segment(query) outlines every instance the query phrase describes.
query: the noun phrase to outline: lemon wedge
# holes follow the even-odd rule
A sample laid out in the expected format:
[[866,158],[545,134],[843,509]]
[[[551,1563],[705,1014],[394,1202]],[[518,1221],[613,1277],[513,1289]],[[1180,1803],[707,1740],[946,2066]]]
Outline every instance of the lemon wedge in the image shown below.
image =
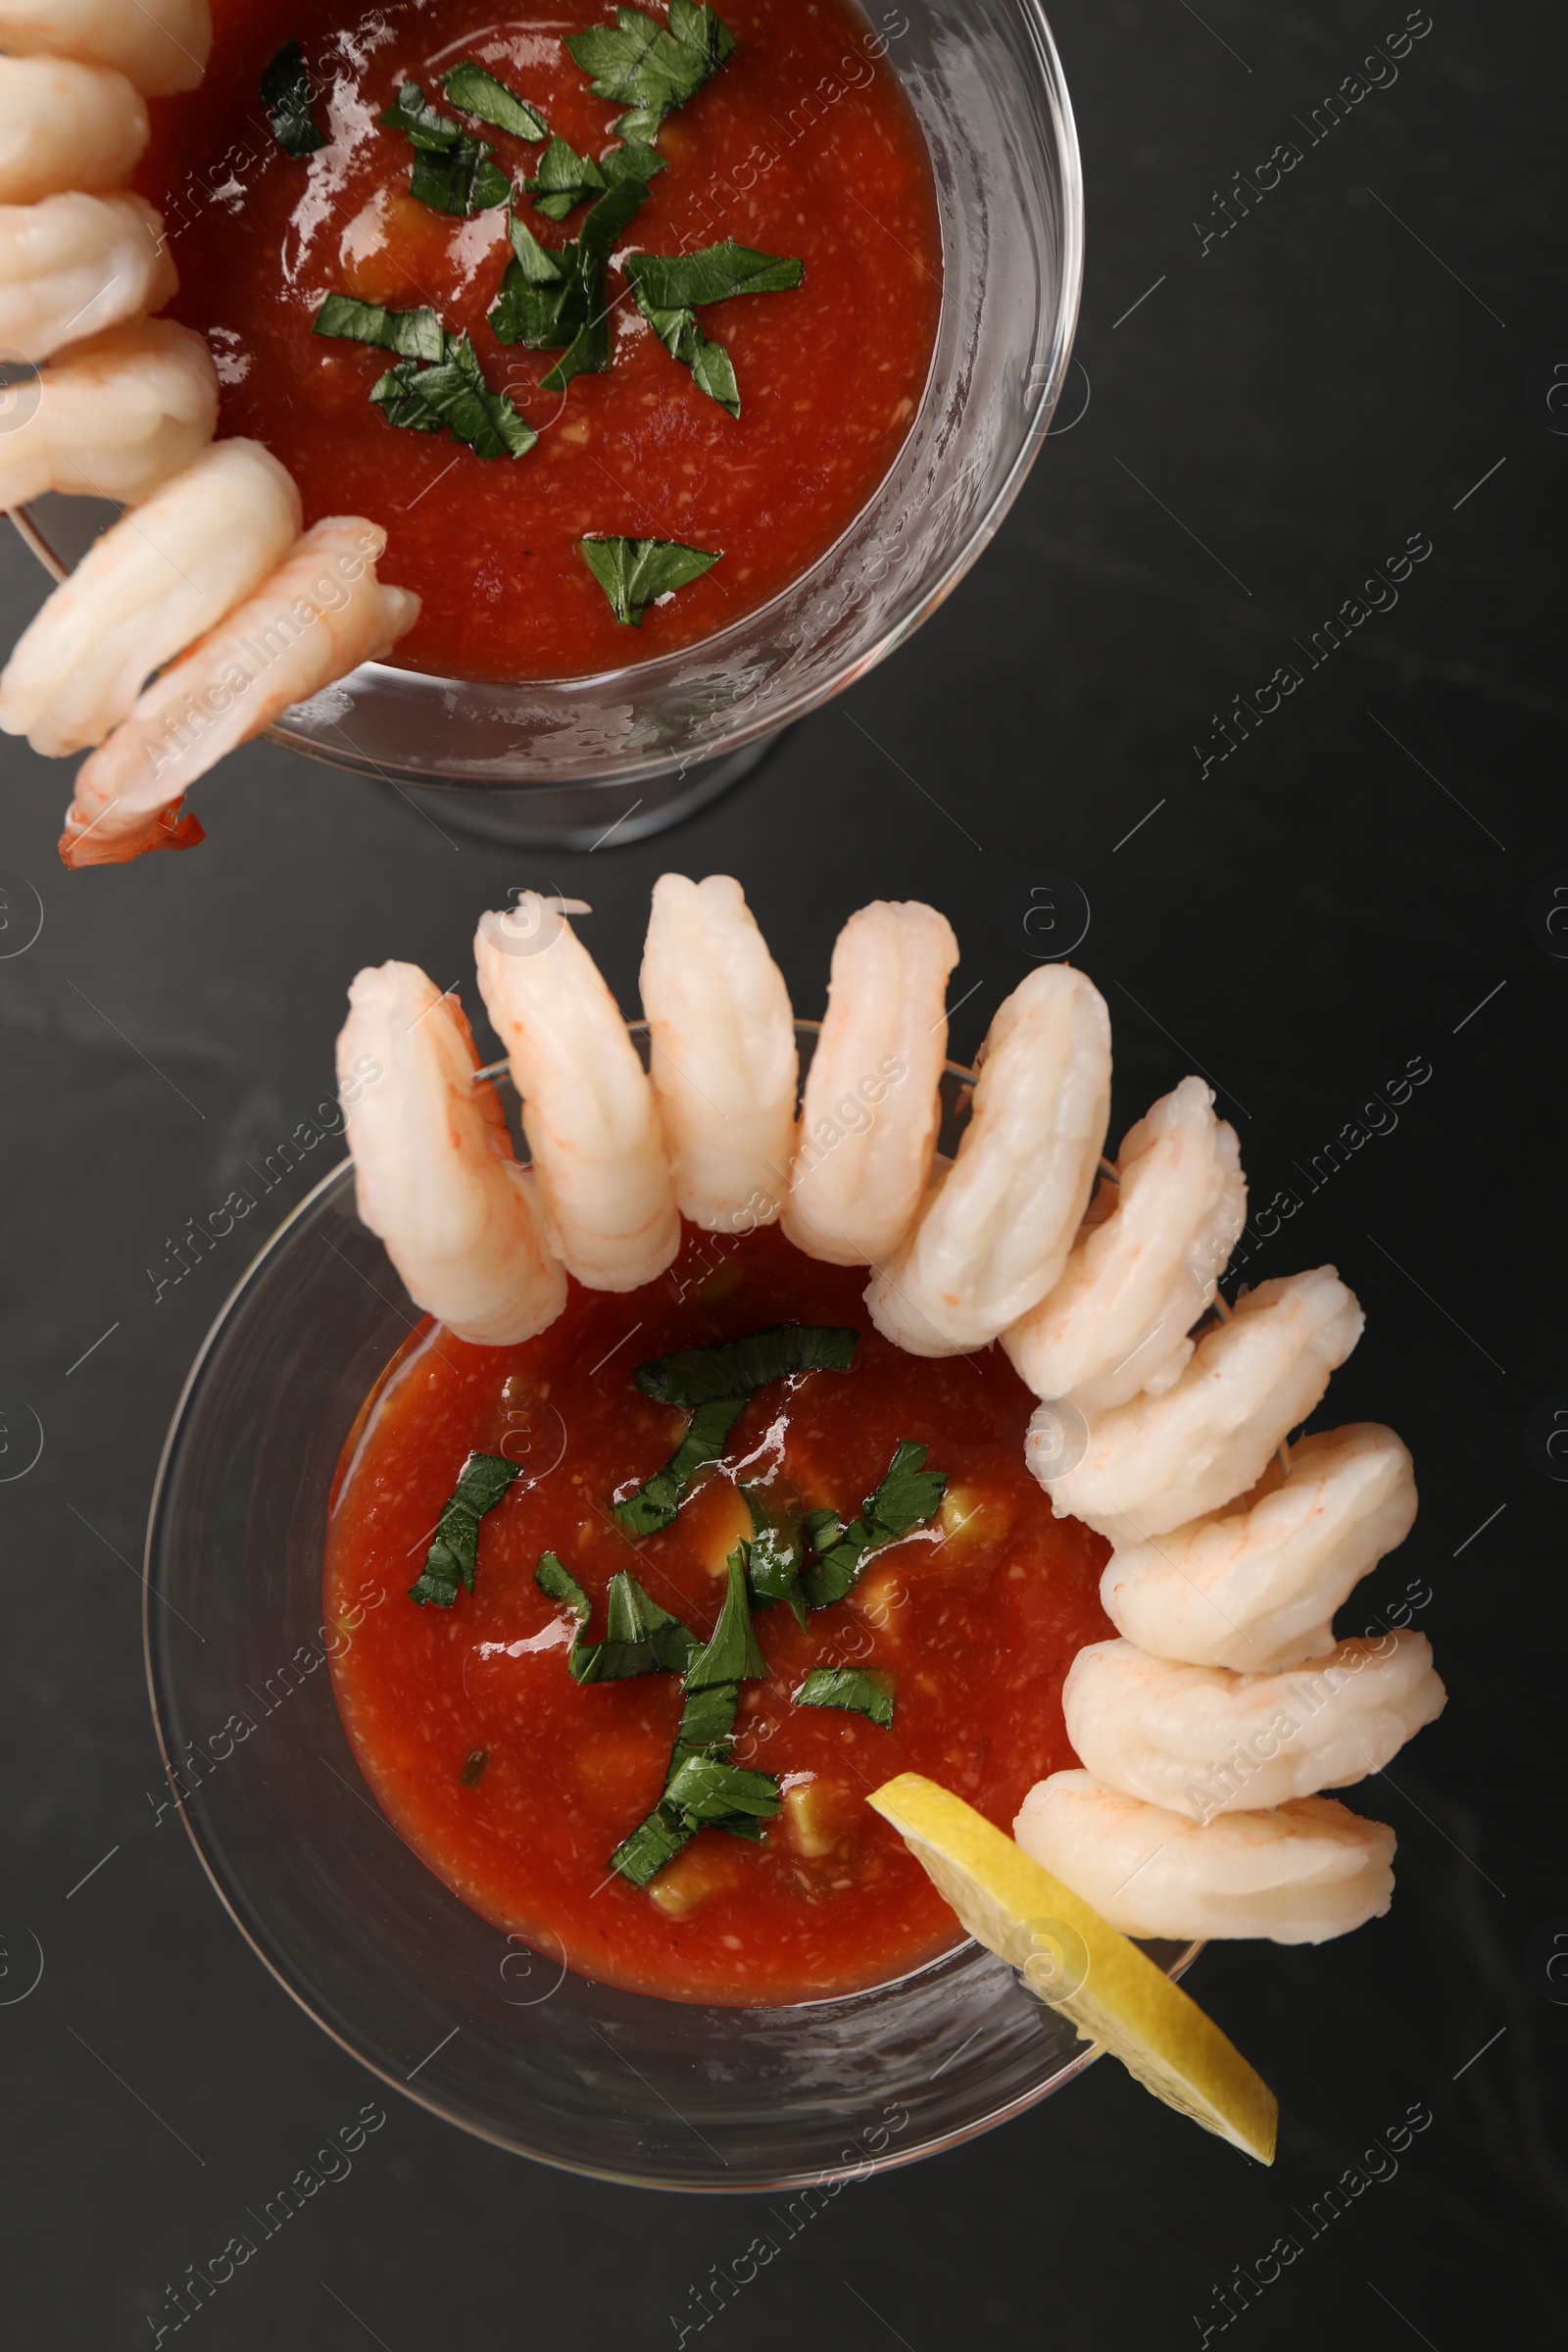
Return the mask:
[[899,1832],[970,1935],[1020,1970],[1031,1989],[1071,2021],[1081,2038],[1105,2046],[1155,2096],[1266,2165],[1274,2159],[1278,2109],[1274,2094],[1198,2005],[1128,1939],[961,1798],[920,1775],[906,1772],[882,1786],[866,1800]]

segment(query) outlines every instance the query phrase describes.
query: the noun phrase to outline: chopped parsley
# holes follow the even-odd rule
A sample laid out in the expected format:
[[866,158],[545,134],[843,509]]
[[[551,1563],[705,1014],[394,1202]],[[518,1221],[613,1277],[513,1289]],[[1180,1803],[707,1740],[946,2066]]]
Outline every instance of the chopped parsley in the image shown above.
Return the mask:
[[894,1721],[893,1677],[876,1671],[825,1667],[810,1671],[794,1694],[794,1705],[841,1709],[860,1713],[881,1728],[891,1729]]
[[750,1839],[760,1838],[760,1820],[778,1814],[782,1800],[776,1776],[737,1768],[728,1761],[742,1680],[765,1678],[767,1671],[752,1628],[747,1584],[747,1547],[741,1544],[728,1560],[726,1598],[712,1637],[685,1667],[685,1701],[672,1750],[664,1790],[658,1805],[615,1850],[610,1865],[636,1887],[644,1887],[703,1826],[716,1826]]
[[772,256],[727,241],[689,255],[633,255],[623,267],[640,310],[672,357],[690,370],[700,389],[737,418],[742,409],[732,362],[724,345],[703,335],[693,306],[721,302],[740,294],[792,290],[801,284],[805,266],[800,260]]
[[562,391],[579,373],[607,371],[611,364],[610,311],[606,291],[606,270],[612,246],[646,199],[647,183],[630,177],[608,189],[588,211],[577,239],[555,251],[539,243],[514,207],[509,220],[512,252],[489,322],[499,342],[521,342],[530,349],[563,350],[563,358],[542,379],[543,390]]
[[489,143],[465,137],[447,153],[417,153],[408,188],[411,196],[430,209],[466,219],[508,202],[514,192],[509,175],[491,163]]
[[418,83],[405,82],[379,120],[382,124],[403,132],[416,151],[408,193],[431,209],[466,218],[509,201],[513,192],[510,177],[489,160],[493,152],[490,143],[467,135],[457,122],[429,103]]
[[427,308],[405,311],[393,311],[338,294],[325,299],[313,324],[313,333],[323,337],[350,339],[391,351],[403,358],[435,363],[445,359],[446,336],[436,314]]
[[447,152],[457,147],[466,135],[459,124],[427,101],[420,84],[406,81],[399,88],[392,102],[378,118],[381,124],[402,132],[417,150],[429,152]]
[[574,1679],[583,1684],[622,1680],[657,1672],[683,1672],[702,1646],[687,1626],[654,1601],[630,1571],[619,1571],[612,1578],[607,1596],[608,1629],[606,1638],[596,1644],[575,1646],[571,1669]]
[[[822,1369],[848,1370],[852,1367],[859,1336],[854,1328],[788,1324],[765,1329],[715,1347],[679,1351],[642,1364],[632,1377],[639,1392],[654,1400],[692,1408],[711,1398],[749,1396],[759,1388],[787,1377]],[[617,543],[601,541],[587,543],[604,546]]]
[[739,1489],[752,1518],[753,1536],[749,1549],[748,1582],[754,1608],[764,1609],[781,1600],[787,1604],[804,1630],[808,1613],[797,1588],[805,1554],[801,1536],[783,1519],[768,1514],[764,1488],[746,1484]]
[[558,223],[592,194],[605,192],[610,184],[603,170],[594,162],[577,154],[564,139],[553,135],[538,162],[536,173],[523,181],[524,191],[536,198],[535,210]]
[[638,307],[672,358],[689,370],[699,388],[737,420],[741,413],[741,401],[734,368],[725,345],[703,334],[691,308],[661,309],[653,306],[639,287],[634,289]]
[[549,126],[538,112],[473,60],[465,60],[439,77],[449,102],[463,113],[480,119],[530,144],[549,138]]
[[565,38],[565,45],[580,70],[590,76],[590,89],[596,97],[630,108],[613,126],[622,137],[653,139],[665,116],[685,105],[735,52],[735,36],[710,8],[686,0],[669,0],[667,27],[638,9],[617,6],[615,27],[596,27]]
[[813,1534],[818,1550],[817,1562],[801,1576],[801,1590],[812,1610],[840,1601],[855,1589],[871,1554],[932,1521],[940,1507],[947,1481],[945,1473],[925,1472],[926,1446],[908,1440],[897,1445],[889,1468],[874,1494],[862,1502],[861,1516],[834,1535],[823,1520]]
[[649,607],[703,575],[721,560],[723,551],[701,551],[677,542],[600,537],[576,541],[576,550],[604,591],[619,623],[639,627]]
[[627,1570],[612,1577],[607,1595],[607,1636],[595,1644],[585,1639],[593,1607],[586,1593],[554,1552],[545,1552],[537,1564],[534,1582],[547,1595],[570,1608],[578,1623],[566,1663],[578,1684],[606,1683],[661,1672],[683,1672],[702,1646],[681,1620],[662,1609]]
[[802,284],[805,265],[800,259],[776,257],[727,241],[688,254],[666,256],[643,253],[628,258],[624,274],[654,306],[664,309],[708,305],[744,295],[794,290]]
[[633,1537],[640,1538],[657,1532],[673,1521],[689,1487],[698,1474],[721,1457],[726,1440],[747,1399],[742,1396],[711,1399],[696,1409],[679,1446],[666,1464],[651,1476],[632,1495],[613,1505],[616,1521]]
[[277,143],[291,156],[301,160],[330,143],[314,120],[314,92],[298,40],[290,40],[282,47],[264,72],[260,85],[260,95]]
[[450,1608],[455,1602],[460,1583],[470,1594],[474,1587],[479,1521],[502,1497],[519,1472],[519,1465],[499,1456],[475,1452],[469,1453],[453,1493],[442,1511],[419,1577],[410,1591],[410,1596],[421,1607],[427,1604]]
[[750,1679],[765,1679],[767,1672],[753,1627],[746,1580],[747,1546],[743,1544],[731,1554],[727,1563],[728,1587],[722,1610],[710,1642],[696,1653],[686,1668],[686,1691],[691,1695]]
[[466,1788],[476,1787],[483,1775],[489,1759],[489,1750],[477,1748],[469,1752],[459,1776],[461,1785]]
[[506,396],[490,390],[468,336],[445,337],[443,358],[426,367],[411,358],[386,372],[371,389],[369,397],[393,426],[433,433],[449,430],[455,439],[469,446],[480,459],[521,458],[535,447],[538,436]]
[[577,154],[560,135],[552,137],[537,165],[536,173],[523,181],[524,191],[535,198],[534,210],[555,221],[562,221],[588,197],[631,181],[646,184],[666,167],[666,159],[644,141],[628,140],[596,162]]

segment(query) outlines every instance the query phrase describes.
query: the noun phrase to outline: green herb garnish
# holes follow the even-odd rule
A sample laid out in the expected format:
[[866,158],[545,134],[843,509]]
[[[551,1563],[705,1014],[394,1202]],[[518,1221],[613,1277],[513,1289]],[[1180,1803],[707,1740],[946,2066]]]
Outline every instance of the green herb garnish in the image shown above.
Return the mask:
[[891,1729],[895,1718],[892,1677],[872,1670],[821,1668],[811,1671],[794,1694],[794,1705],[842,1709],[862,1714],[881,1728]]
[[662,1802],[672,1812],[683,1815],[690,1826],[725,1825],[728,1817],[737,1813],[763,1818],[777,1814],[782,1800],[776,1776],[748,1771],[721,1760],[700,1755],[687,1758],[671,1776]]
[[514,208],[508,221],[513,254],[502,278],[498,300],[487,320],[498,341],[508,345],[519,342],[529,349],[563,349],[575,337],[585,318],[575,246],[568,245],[556,252],[540,244]]
[[705,552],[674,542],[600,537],[575,542],[576,550],[608,597],[618,622],[639,627],[650,606],[698,578],[722,560],[722,551]]
[[630,180],[642,181],[645,185],[656,175],[667,168],[666,160],[652,146],[638,138],[630,137],[599,159],[599,167],[611,186]]
[[655,1672],[684,1672],[702,1646],[688,1627],[654,1601],[630,1571],[619,1571],[612,1578],[607,1596],[608,1630],[606,1638],[595,1645],[574,1645],[570,1669],[575,1680],[585,1685],[627,1679]]
[[696,1653],[687,1667],[685,1685],[688,1693],[699,1693],[722,1685],[737,1685],[746,1679],[765,1679],[767,1672],[752,1623],[746,1578],[748,1545],[741,1544],[727,1562],[728,1588],[723,1607],[710,1642]]
[[805,264],[725,242],[687,256],[636,255],[628,258],[624,270],[640,309],[673,359],[689,369],[700,388],[737,419],[742,410],[735,373],[726,346],[703,334],[692,306],[720,302],[741,294],[792,290],[802,283]]
[[372,388],[369,396],[393,426],[432,433],[446,429],[482,459],[524,456],[535,447],[538,436],[506,396],[490,390],[466,333],[459,337],[446,336],[442,361],[424,368],[412,358],[386,372]]
[[535,210],[558,223],[592,194],[605,192],[610,183],[600,166],[577,154],[564,139],[553,135],[539,160],[535,175],[523,180],[524,191],[536,198]]
[[449,102],[462,112],[487,122],[524,141],[534,143],[549,138],[549,126],[538,112],[473,60],[465,60],[439,77]]
[[460,1773],[460,1784],[466,1788],[477,1787],[489,1760],[489,1751],[483,1748],[470,1750]]
[[896,1446],[888,1471],[873,1494],[863,1500],[861,1516],[842,1529],[801,1578],[801,1590],[812,1610],[843,1600],[856,1587],[871,1554],[903,1539],[936,1517],[947,1482],[946,1474],[923,1471],[927,1447],[906,1440]]
[[743,295],[795,290],[804,280],[804,263],[799,259],[776,257],[727,241],[688,254],[667,256],[643,253],[628,258],[624,274],[654,306],[663,309],[709,305]]
[[735,371],[725,345],[703,334],[691,308],[662,309],[653,306],[640,289],[634,289],[639,309],[673,359],[689,369],[698,387],[735,418],[741,416],[741,403]]
[[660,1531],[674,1519],[688,1488],[699,1473],[721,1457],[726,1440],[746,1401],[743,1396],[710,1399],[696,1410],[679,1446],[666,1464],[648,1479],[635,1494],[613,1506],[615,1519],[633,1537],[640,1538]]
[[[849,1370],[853,1364],[859,1335],[854,1328],[790,1324],[765,1329],[716,1347],[679,1351],[642,1364],[633,1375],[635,1388],[649,1398],[690,1409],[711,1398],[742,1396],[782,1378],[823,1369]],[[606,546],[616,542],[600,541],[587,544]]]
[[400,357],[434,363],[445,358],[446,336],[435,312],[427,308],[397,312],[336,294],[325,299],[313,324],[313,333],[323,337],[349,339],[397,353]]
[[590,75],[592,94],[632,110],[613,125],[622,137],[653,138],[665,116],[685,105],[736,50],[734,35],[710,8],[686,0],[669,0],[667,27],[638,9],[616,7],[616,27],[597,27],[565,38],[565,45],[581,71]]
[[580,1631],[585,1631],[591,1617],[592,1605],[584,1590],[570,1574],[554,1551],[545,1551],[536,1567],[534,1580],[537,1587],[549,1597],[569,1607],[577,1617]]
[[702,1646],[688,1628],[659,1605],[627,1570],[612,1577],[607,1595],[608,1633],[603,1641],[591,1644],[585,1638],[593,1607],[586,1593],[554,1552],[544,1552],[537,1565],[534,1582],[547,1596],[567,1606],[578,1620],[567,1662],[573,1680],[585,1685],[629,1679],[657,1672],[682,1672]]
[[382,124],[403,132],[416,151],[408,193],[430,208],[464,218],[508,201],[512,193],[511,178],[488,160],[493,152],[490,143],[467,136],[459,124],[429,103],[417,82],[402,83],[391,105],[378,118]]
[[510,176],[491,163],[489,143],[465,137],[447,153],[420,152],[416,158],[409,185],[409,195],[430,209],[466,219],[508,202],[514,192]]
[[381,124],[402,132],[416,148],[429,152],[447,152],[458,146],[466,136],[460,124],[443,114],[426,99],[420,84],[406,81],[399,88],[392,102],[377,119]]
[[452,1494],[443,1509],[422,1569],[409,1595],[419,1605],[454,1606],[460,1583],[471,1594],[474,1586],[479,1521],[500,1500],[519,1472],[519,1465],[498,1456],[474,1452],[468,1455]]
[[760,1819],[776,1814],[782,1802],[776,1776],[745,1771],[728,1763],[742,1680],[764,1678],[767,1671],[752,1628],[747,1584],[747,1546],[742,1545],[729,1557],[727,1595],[712,1637],[685,1668],[685,1701],[672,1751],[664,1791],[658,1805],[615,1850],[610,1865],[635,1886],[645,1886],[703,1826],[716,1826],[753,1840],[760,1836]]
[[261,78],[260,95],[278,144],[291,156],[301,159],[328,145],[328,139],[314,121],[314,93],[298,40],[289,40],[268,66]]
[[754,1608],[763,1609],[781,1600],[791,1608],[803,1630],[808,1613],[797,1588],[805,1549],[800,1538],[785,1521],[773,1517],[767,1512],[764,1489],[750,1485],[739,1488],[752,1518],[753,1532],[748,1564],[748,1582]]
[[513,252],[488,322],[500,342],[522,342],[527,348],[563,350],[564,358],[542,378],[542,389],[563,391],[577,373],[607,371],[612,360],[606,274],[610,250],[647,197],[646,182],[628,178],[606,192],[587,213],[578,238],[556,251],[541,245],[514,207],[509,223]]

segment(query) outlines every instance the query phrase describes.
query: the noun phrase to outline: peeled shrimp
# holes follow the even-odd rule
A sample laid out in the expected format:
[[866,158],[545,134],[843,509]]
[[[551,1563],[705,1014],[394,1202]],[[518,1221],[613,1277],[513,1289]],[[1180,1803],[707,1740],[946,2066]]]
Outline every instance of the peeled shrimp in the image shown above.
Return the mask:
[[125,183],[148,143],[150,128],[144,101],[123,74],[108,68],[77,63],[56,56],[4,56],[0,58],[0,204],[25,203],[63,191],[111,187]]
[[1063,964],[1033,971],[998,1009],[984,1045],[971,1115],[952,1170],[929,1197],[913,1230],[875,1274],[864,1296],[877,1329],[907,1352],[933,1357],[986,1345],[1039,1300],[1058,1279],[1087,1205],[1109,1116],[1110,1022],[1102,998],[1086,977]]
[[1241,1809],[1257,1810],[1351,1784],[1385,1767],[1407,1739],[1440,1713],[1446,1698],[1424,1635],[1404,1632],[1342,1642],[1328,1655],[1284,1673],[1244,1674],[1152,1658],[1124,1640],[1092,1643],[1079,1651],[1066,1677],[1062,1699],[1067,1734],[1083,1765],[1107,1788],[1203,1822]]
[[1404,1540],[1416,1515],[1417,1499],[1410,1455],[1394,1432],[1376,1425],[1355,1425],[1308,1436],[1293,1446],[1288,1473],[1272,1463],[1257,1487],[1230,1514],[1194,1520],[1151,1541],[1114,1550],[1101,1581],[1102,1603],[1120,1632],[1151,1654],[1255,1673],[1318,1658],[1335,1647],[1331,1620],[1356,1583]]
[[1083,1231],[1054,1289],[1004,1336],[1004,1346],[1021,1377],[1043,1398],[1070,1397],[1091,1413],[1123,1404],[1141,1392],[1158,1396],[1175,1383],[1194,1351],[1189,1330],[1212,1300],[1217,1281],[1246,1220],[1246,1190],[1235,1130],[1213,1116],[1211,1090],[1196,1077],[1187,1077],[1126,1134],[1117,1165],[1118,1182],[1102,1188],[1108,1214]]
[[566,1268],[589,1288],[627,1292],[653,1280],[669,1264],[680,1245],[680,1228],[671,1175],[652,1088],[610,991],[556,902],[525,891],[511,910],[482,915],[475,941],[479,985],[491,1020],[506,1048],[523,1106],[523,1124],[541,1193]]
[[1333,1371],[1348,1356],[1364,1325],[1362,1309],[1331,1267],[1271,1281],[1240,1296],[1232,1318],[1203,1337],[1180,1379],[1162,1396],[1140,1398],[1092,1419],[1082,1459],[1057,1474],[1050,1467],[1060,1450],[1061,1425],[1058,1407],[1045,1403],[1031,1419],[1027,1447],[1030,1466],[1051,1494],[1055,1516],[1074,1515],[1118,1544],[1144,1541],[1216,1508],[1255,1483],[1281,1440],[1317,1405]]
[[368,661],[381,658],[418,617],[419,597],[379,583],[373,565],[385,547],[385,531],[360,517],[334,517],[318,524],[301,538],[249,601],[237,607],[142,693],[130,712],[79,770],[60,851],[68,867],[124,861],[154,848],[194,846],[201,828],[171,825],[165,814],[188,787],[233,748],[259,733],[284,710]]
[[163,96],[193,89],[200,83],[212,46],[213,29],[208,0],[0,0],[0,48],[15,56],[45,54],[116,67],[146,96]]
[[931,1171],[940,1118],[938,1084],[946,1057],[948,978],[959,956],[948,919],[923,904],[875,902],[850,916],[833,951],[827,1011],[809,1068],[781,1224],[790,1241],[806,1253],[834,1264],[879,1264],[901,1242],[920,1208]]
[[301,532],[301,497],[289,473],[258,442],[232,440],[218,443],[98,540],[66,582],[53,593],[20,641],[0,679],[0,729],[26,736],[35,751],[54,758],[97,744],[129,711],[149,674],[190,645],[258,586]]
[[413,1299],[462,1339],[480,1346],[513,1346],[544,1330],[561,1312],[567,1297],[564,1270],[551,1250],[533,1183],[515,1162],[499,1099],[490,1085],[471,1082],[478,1062],[467,1021],[454,999],[441,996],[418,966],[392,962],[359,972],[349,990],[350,1013],[337,1041],[336,1064],[362,1221],[381,1238]]
[[129,194],[100,196],[74,192],[51,195],[34,205],[0,205],[0,350],[38,363],[66,346],[145,312],[160,310],[176,293],[178,282],[160,217],[142,198]]
[[20,394],[17,419],[0,441],[0,506],[11,510],[47,491],[98,497],[135,506],[195,459],[212,440],[218,416],[218,377],[205,338],[167,319],[141,319],[112,329],[84,344],[74,344],[41,371],[34,391]]
[[1308,1796],[1271,1811],[1230,1813],[1200,1828],[1192,1819],[1106,1788],[1086,1771],[1057,1773],[1031,1788],[1013,1825],[1018,1845],[1126,1935],[1150,1937],[1265,1937],[1281,1943],[1317,1943],[1348,1932],[1389,1909],[1393,1888],[1394,1831],[1323,1796]]
[[735,879],[716,874],[697,883],[674,873],[657,880],[641,973],[641,993],[652,1035],[651,1075],[681,1213],[709,1231],[748,1231],[776,1219],[793,1144],[798,1067],[793,1014],[786,987]]

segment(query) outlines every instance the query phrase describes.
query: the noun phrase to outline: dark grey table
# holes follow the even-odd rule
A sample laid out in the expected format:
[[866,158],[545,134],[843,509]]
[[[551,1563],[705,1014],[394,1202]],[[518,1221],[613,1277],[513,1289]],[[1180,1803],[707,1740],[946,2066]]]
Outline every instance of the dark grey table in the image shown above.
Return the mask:
[[[604,2190],[503,2157],[399,2102],[358,2158],[188,2324],[206,2348],[664,2344],[1131,2347],[1237,2339],[1283,2347],[1563,2343],[1562,1995],[1545,1959],[1568,1918],[1562,1829],[1564,1506],[1545,1438],[1568,1390],[1560,1207],[1566,961],[1544,912],[1567,857],[1558,568],[1568,456],[1562,258],[1562,12],[1435,1],[1431,30],[1329,130],[1315,111],[1402,16],[1335,0],[1305,15],[1216,0],[1065,0],[1056,21],[1088,159],[1089,289],[1063,418],[999,543],[916,645],[798,732],[750,786],[662,843],[551,858],[454,845],[384,791],[253,747],[200,790],[211,840],[194,856],[71,878],[53,860],[66,776],[5,748],[9,945],[43,931],[0,967],[5,1064],[0,1392],[41,1419],[42,1458],[0,1490],[4,1551],[5,2341],[32,2352],[131,2352],[188,2265],[204,2265],[374,2088],[277,1989],[226,1922],[161,1792],[142,1679],[136,1560],[157,1450],[186,1365],[243,1259],[238,1238],[157,1298],[168,1245],[325,1095],[346,979],[389,955],[463,974],[475,912],[527,881],[591,899],[589,938],[628,1008],[649,884],[663,866],[740,874],[806,1013],[819,1010],[834,929],[868,896],[930,896],[958,928],[961,1052],[1027,965],[1029,890],[1048,875],[1075,878],[1093,912],[1080,955],[1116,1017],[1116,1133],[1190,1067],[1210,1073],[1278,1230],[1248,1274],[1334,1260],[1368,1306],[1367,1338],[1334,1386],[1335,1416],[1388,1418],[1414,1446],[1424,1502],[1416,1533],[1350,1613],[1417,1585],[1451,1704],[1362,1804],[1397,1827],[1399,1891],[1389,1919],[1321,1950],[1211,1946],[1193,1986],[1280,2091],[1281,2158],[1266,2174],[1154,2105],[1110,2062],[1021,2122],[943,2160],[852,2188],[790,2240],[757,2204]],[[1323,2196],[1414,2104],[1433,2119],[1404,2154],[1328,2222]],[[1222,760],[1221,720],[1286,664],[1302,682]],[[44,593],[29,558],[8,539],[0,556],[7,643]],[[713,2281],[770,2226],[781,2253],[708,2325]],[[1302,158],[1251,211],[1225,191],[1289,140]],[[1413,538],[1431,550],[1388,592],[1362,586]],[[1431,1074],[1386,1116],[1374,1106],[1413,1061]],[[1322,624],[1363,596],[1370,609],[1330,653]],[[1303,2251],[1263,2284],[1256,2264],[1282,2235]]]

